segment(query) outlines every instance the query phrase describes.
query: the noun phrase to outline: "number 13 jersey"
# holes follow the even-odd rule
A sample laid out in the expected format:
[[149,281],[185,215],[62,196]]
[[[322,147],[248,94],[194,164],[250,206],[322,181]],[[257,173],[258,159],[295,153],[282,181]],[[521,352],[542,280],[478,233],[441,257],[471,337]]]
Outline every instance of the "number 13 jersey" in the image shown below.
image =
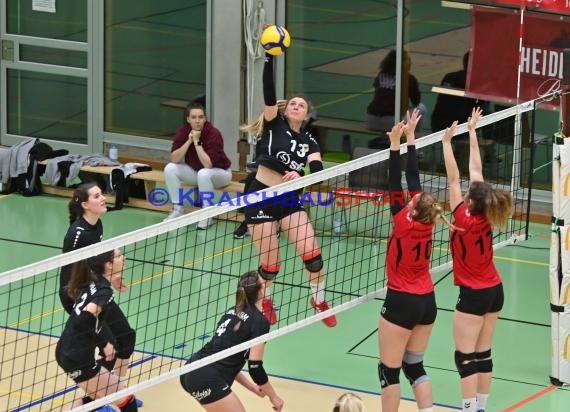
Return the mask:
[[265,122],[262,136],[256,146],[256,155],[257,159],[260,164],[280,173],[283,174],[287,171],[295,171],[300,172],[307,163],[307,158],[309,154],[321,152],[317,142],[308,131],[302,129],[300,133],[295,132],[290,128],[286,119],[282,115],[278,115],[274,119]]

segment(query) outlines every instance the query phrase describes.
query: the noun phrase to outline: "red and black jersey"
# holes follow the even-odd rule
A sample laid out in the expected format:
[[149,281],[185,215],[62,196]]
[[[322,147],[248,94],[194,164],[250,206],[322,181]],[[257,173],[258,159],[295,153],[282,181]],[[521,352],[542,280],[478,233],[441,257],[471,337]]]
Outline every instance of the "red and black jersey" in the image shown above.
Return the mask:
[[283,174],[287,171],[301,171],[307,163],[307,158],[310,154],[320,152],[320,147],[309,131],[303,129],[299,134],[290,128],[286,119],[282,115],[277,115],[274,119],[265,122],[262,136],[256,146],[256,160],[262,165]]
[[450,244],[453,257],[454,284],[475,289],[481,289],[495,286],[502,282],[493,262],[493,235],[492,228],[488,220],[482,215],[472,215],[463,201],[457,206],[453,212],[455,226],[464,230],[452,230]]
[[409,208],[405,207],[393,216],[394,226],[389,240],[387,254],[387,276],[388,280],[387,287],[391,290],[421,295],[432,292],[434,288],[430,273],[430,261],[433,239],[433,224],[428,225],[413,220]]

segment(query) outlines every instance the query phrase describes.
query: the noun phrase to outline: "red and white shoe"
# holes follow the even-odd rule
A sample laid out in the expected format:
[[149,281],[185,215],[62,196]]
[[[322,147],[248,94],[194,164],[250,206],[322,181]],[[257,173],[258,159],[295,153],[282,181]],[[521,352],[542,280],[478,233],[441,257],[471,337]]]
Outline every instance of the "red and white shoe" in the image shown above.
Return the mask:
[[[330,309],[329,304],[325,301],[320,302],[322,303],[316,304],[315,301],[313,297],[311,297],[310,302],[311,306],[314,308],[317,313],[320,313]],[[322,319],[322,320],[325,325],[329,327],[335,327],[337,323],[336,317],[337,316],[333,315]]]
[[262,302],[262,310],[264,315],[269,321],[270,325],[273,325],[277,323],[277,314],[274,307],[273,302],[271,298],[265,298]]

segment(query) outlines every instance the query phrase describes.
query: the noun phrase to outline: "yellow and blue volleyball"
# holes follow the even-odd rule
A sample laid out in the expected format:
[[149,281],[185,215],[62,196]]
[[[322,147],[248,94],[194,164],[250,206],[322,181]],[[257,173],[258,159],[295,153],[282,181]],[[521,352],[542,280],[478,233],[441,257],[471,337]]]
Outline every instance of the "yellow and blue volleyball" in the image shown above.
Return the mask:
[[284,27],[276,25],[272,25],[267,27],[262,33],[261,38],[261,44],[265,51],[270,54],[275,56],[280,55],[290,46],[291,40],[290,36],[288,32]]

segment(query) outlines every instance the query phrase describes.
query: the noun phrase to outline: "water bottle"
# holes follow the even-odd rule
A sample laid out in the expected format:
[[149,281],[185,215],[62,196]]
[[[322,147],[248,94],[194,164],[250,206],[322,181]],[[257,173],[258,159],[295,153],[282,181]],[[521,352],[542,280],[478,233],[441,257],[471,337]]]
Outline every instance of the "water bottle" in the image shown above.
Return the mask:
[[342,231],[342,221],[340,216],[336,216],[334,219],[333,224],[333,231],[335,235],[340,235]]
[[118,149],[116,145],[112,144],[109,149],[109,159],[114,162],[118,162]]

